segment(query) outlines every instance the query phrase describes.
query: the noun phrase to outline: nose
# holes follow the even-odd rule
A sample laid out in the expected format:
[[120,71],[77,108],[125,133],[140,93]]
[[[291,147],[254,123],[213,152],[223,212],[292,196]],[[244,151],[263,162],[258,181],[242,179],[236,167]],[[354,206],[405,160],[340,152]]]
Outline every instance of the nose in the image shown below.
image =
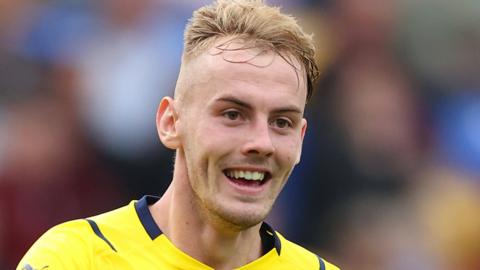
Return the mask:
[[272,140],[270,131],[269,126],[267,121],[257,121],[252,124],[251,130],[247,136],[246,141],[242,148],[243,155],[255,155],[267,157],[271,156],[275,152],[275,148]]

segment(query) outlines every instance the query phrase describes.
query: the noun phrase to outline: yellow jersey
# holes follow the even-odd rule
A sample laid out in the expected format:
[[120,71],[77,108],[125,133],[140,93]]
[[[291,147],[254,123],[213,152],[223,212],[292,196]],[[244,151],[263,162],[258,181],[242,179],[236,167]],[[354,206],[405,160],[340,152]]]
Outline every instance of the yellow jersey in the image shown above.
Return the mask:
[[[196,270],[213,270],[209,266],[193,258],[174,246],[172,242],[163,234],[151,215],[148,206],[160,198],[151,196],[146,196],[138,201],[133,201],[126,206],[91,218],[71,221],[55,226],[44,234],[31,248],[18,265],[17,270],[42,270],[69,269],[88,270],[99,269],[103,270],[114,269],[158,269],[171,270],[175,269]],[[263,270],[267,269],[284,270],[338,270],[338,268],[303,248],[287,240],[264,222],[260,230],[264,252],[263,256],[237,269],[238,270]]]

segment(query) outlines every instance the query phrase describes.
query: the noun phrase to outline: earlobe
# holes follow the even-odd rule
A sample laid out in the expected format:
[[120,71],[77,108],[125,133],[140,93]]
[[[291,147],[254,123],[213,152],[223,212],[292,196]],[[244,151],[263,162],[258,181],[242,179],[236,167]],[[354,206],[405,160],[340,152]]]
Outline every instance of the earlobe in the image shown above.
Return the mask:
[[303,142],[307,127],[307,123],[306,119],[302,119],[301,137],[301,141],[295,165],[297,165],[300,161],[302,152]]
[[179,142],[176,124],[178,119],[174,104],[174,100],[170,97],[164,97],[161,101],[158,108],[156,117],[156,121],[157,129],[159,137],[162,142],[166,147],[174,150],[179,147]]

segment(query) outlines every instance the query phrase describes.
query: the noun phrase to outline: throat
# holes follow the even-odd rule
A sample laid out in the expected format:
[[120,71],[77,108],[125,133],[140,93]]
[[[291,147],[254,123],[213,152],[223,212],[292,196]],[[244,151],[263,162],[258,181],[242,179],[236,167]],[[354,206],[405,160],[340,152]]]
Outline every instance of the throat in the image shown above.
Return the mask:
[[263,255],[265,250],[263,237],[259,236],[259,229],[258,225],[241,232],[226,236],[222,234],[210,227],[200,232],[198,242],[195,246],[203,248],[191,249],[192,243],[191,241],[187,248],[193,252],[188,252],[179,246],[179,248],[185,251],[189,255],[215,269],[235,269],[247,264],[257,259]]

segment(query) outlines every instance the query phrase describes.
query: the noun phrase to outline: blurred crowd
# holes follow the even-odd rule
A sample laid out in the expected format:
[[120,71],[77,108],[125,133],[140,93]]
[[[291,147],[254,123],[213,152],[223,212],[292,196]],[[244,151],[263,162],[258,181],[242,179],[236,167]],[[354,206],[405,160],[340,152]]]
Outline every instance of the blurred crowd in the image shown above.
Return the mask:
[[[368,270],[433,269],[480,270],[480,78],[480,1],[414,0],[270,0],[296,16],[307,31],[315,33],[322,76],[312,100],[307,107],[308,131],[305,139],[302,160],[289,181],[269,219],[271,224],[289,238],[318,252],[344,269]],[[146,194],[161,195],[170,182],[172,168],[172,152],[162,146],[156,135],[155,114],[160,97],[173,94],[182,48],[183,29],[192,11],[209,1],[203,0],[89,0],[0,0],[0,269],[13,269],[25,251],[49,227],[67,220],[91,216],[123,205]]]

